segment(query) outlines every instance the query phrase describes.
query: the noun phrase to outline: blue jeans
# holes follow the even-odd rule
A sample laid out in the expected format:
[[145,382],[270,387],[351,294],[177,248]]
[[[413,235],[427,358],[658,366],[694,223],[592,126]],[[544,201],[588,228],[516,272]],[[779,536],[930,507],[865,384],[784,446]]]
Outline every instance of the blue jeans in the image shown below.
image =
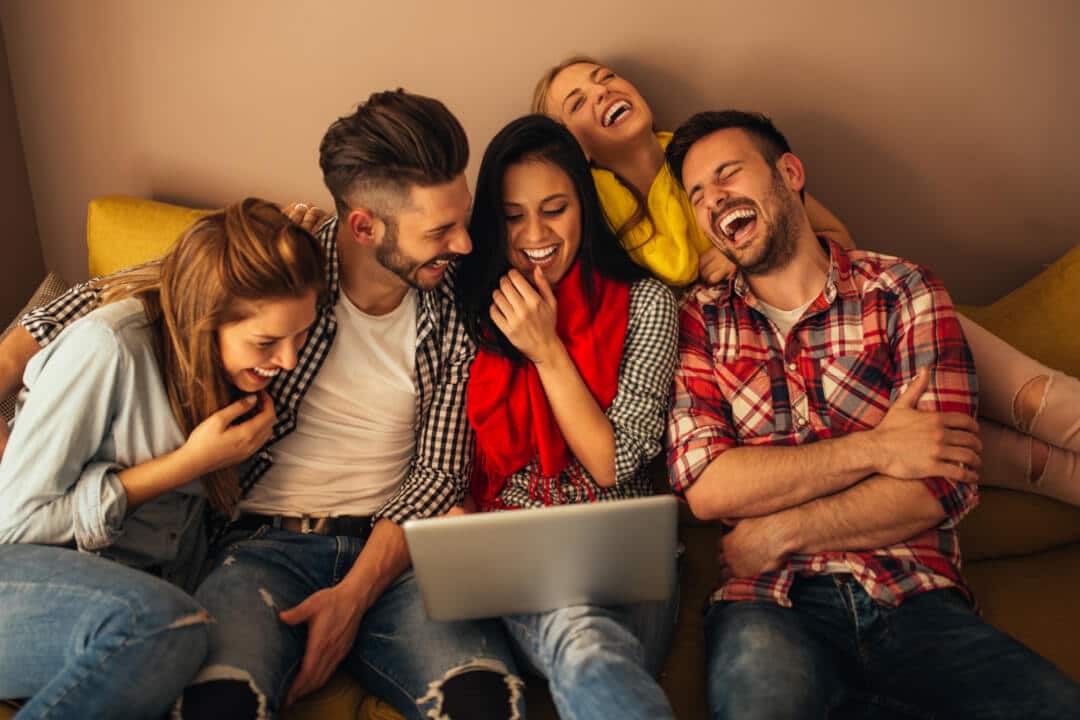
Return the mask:
[[662,668],[673,638],[679,603],[677,591],[668,601],[616,607],[580,605],[537,614],[506,616],[503,621],[525,668],[548,680],[551,696],[562,720],[607,720],[611,718],[653,720],[673,717],[672,708],[655,678]]
[[0,698],[28,698],[18,718],[161,718],[202,663],[207,649],[207,616],[195,600],[180,589],[160,579],[110,560],[60,547],[32,545],[2,545],[0,555]]
[[[241,681],[256,694],[258,707],[272,718],[279,711],[302,660],[307,638],[307,625],[289,626],[279,620],[278,612],[296,606],[313,593],[337,584],[348,572],[363,548],[365,538],[295,533],[263,526],[259,530],[235,533],[225,539],[213,558],[210,571],[195,594],[216,621],[211,627],[208,661],[185,694],[184,716],[190,716],[194,686],[220,680]],[[447,704],[455,704],[446,688],[459,688],[463,674],[480,670],[497,679],[503,703],[499,717],[511,717],[511,701],[519,716],[524,718],[524,702],[511,648],[498,621],[434,622],[427,618],[412,570],[396,578],[363,617],[353,647],[341,664],[368,690],[393,705],[404,717],[419,720],[435,710],[455,718],[469,715],[450,713]]]
[[709,704],[713,718],[822,718],[828,716],[1011,719],[1076,717],[1080,707],[1080,688],[1046,660],[980,619],[956,589],[921,592],[894,608],[877,605],[849,575],[797,578],[791,593],[792,609],[767,602],[719,602],[709,608],[705,620]]

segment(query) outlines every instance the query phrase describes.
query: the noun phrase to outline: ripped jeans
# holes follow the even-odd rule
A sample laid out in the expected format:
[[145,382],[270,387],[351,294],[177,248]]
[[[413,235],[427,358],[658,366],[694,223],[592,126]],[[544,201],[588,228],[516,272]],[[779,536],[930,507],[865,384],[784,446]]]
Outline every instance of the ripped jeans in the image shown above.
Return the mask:
[[612,607],[578,605],[541,613],[506,616],[503,620],[526,668],[548,680],[550,692],[559,715],[564,720],[606,720],[610,718],[652,720],[673,719],[673,711],[656,678],[662,667],[673,639],[679,604],[678,589],[668,601]]
[[203,662],[207,648],[208,617],[195,600],[182,590],[154,576],[107,559],[61,547],[25,544],[0,546],[0,698],[29,698],[19,713],[18,718],[161,718]]
[[[210,628],[210,648],[206,664],[183,695],[182,717],[276,717],[303,659],[307,636],[306,625],[288,626],[277,617],[279,612],[296,606],[313,593],[336,585],[353,565],[363,547],[365,538],[296,533],[264,526],[255,531],[237,531],[226,537],[212,558],[211,569],[195,594],[216,621]],[[427,618],[413,572],[409,570],[394,580],[364,615],[355,642],[341,665],[368,690],[392,705],[408,719],[441,718],[525,717],[522,687],[505,634],[497,621],[434,622]],[[245,696],[238,704],[233,693],[226,710],[214,687],[231,683],[231,692],[241,688]]]

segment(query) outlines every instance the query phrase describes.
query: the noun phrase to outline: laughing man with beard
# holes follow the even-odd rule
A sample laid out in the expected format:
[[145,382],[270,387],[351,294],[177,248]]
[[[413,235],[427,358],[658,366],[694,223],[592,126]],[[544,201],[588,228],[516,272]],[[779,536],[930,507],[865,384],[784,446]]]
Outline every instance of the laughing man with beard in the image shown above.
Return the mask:
[[730,111],[697,114],[678,129],[666,151],[673,174],[684,186],[705,235],[738,269],[717,285],[697,285],[684,298],[669,441],[671,483],[699,518],[719,520],[726,528],[720,547],[721,579],[705,617],[709,703],[713,718],[820,718],[846,703],[870,704],[871,710],[959,718],[1055,718],[1073,716],[1080,707],[1080,689],[1049,662],[980,619],[961,573],[956,524],[978,501],[977,376],[948,292],[928,270],[898,258],[844,248],[814,235],[802,204],[805,170],[781,133],[762,115]]

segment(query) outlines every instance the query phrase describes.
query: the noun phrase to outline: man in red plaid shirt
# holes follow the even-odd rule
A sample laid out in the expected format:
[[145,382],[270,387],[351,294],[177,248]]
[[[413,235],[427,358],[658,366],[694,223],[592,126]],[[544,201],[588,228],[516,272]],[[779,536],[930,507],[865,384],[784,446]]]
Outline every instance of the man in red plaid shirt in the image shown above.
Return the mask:
[[677,130],[666,152],[673,173],[684,185],[704,234],[735,264],[735,274],[716,285],[699,285],[687,292],[680,314],[679,358],[669,430],[669,463],[673,488],[700,518],[721,520],[728,529],[721,542],[721,586],[714,594],[705,620],[710,706],[715,718],[822,718],[839,705],[856,704],[881,712],[980,718],[1066,718],[1080,709],[1080,688],[1044,659],[979,619],[961,573],[956,524],[977,502],[976,373],[949,295],[932,273],[910,262],[866,251],[848,251],[813,234],[803,206],[804,168],[781,134],[765,116],[729,111],[697,114]]

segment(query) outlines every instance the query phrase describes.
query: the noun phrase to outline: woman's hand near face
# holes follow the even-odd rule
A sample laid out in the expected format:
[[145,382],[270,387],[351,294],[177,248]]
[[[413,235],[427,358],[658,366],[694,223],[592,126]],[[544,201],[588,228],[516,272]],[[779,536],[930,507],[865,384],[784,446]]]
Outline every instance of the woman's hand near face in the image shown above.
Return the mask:
[[238,400],[210,416],[194,429],[183,446],[176,450],[135,466],[119,471],[117,475],[126,493],[128,511],[155,497],[184,485],[210,472],[239,463],[253,454],[270,438],[276,417],[271,399],[264,391],[260,395],[262,404],[256,416],[234,425],[236,420],[255,407],[255,395]]
[[718,249],[713,246],[699,256],[699,279],[708,284],[716,284],[731,275],[735,269],[733,263]]
[[273,402],[265,392],[259,392],[258,399],[261,404],[259,411],[252,417],[239,423],[235,421],[255,407],[256,395],[250,395],[232,403],[208,417],[194,429],[181,449],[198,476],[234,465],[250,457],[270,439],[276,419]]
[[540,364],[551,358],[553,351],[560,349],[561,343],[556,332],[557,300],[540,267],[536,267],[531,284],[518,270],[512,269],[501,279],[499,288],[494,291],[490,315],[495,325],[519,351],[535,364]]

